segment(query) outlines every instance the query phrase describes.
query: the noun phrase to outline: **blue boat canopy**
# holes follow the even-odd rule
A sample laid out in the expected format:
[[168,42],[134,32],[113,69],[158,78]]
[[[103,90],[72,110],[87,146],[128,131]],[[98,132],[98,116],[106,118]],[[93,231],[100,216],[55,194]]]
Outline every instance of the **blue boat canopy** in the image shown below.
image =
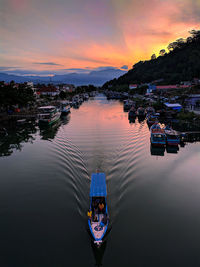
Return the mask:
[[104,173],[93,173],[91,177],[90,195],[90,197],[96,197],[100,196],[105,197],[107,196],[106,185],[106,177]]

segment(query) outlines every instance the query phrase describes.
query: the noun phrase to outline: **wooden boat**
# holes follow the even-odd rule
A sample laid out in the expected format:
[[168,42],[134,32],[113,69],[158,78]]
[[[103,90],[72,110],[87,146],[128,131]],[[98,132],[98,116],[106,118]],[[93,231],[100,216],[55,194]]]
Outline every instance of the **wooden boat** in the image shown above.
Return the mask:
[[58,111],[56,107],[54,106],[42,106],[44,107],[39,107],[38,110],[39,114],[38,115],[39,123],[40,125],[44,125],[46,126],[51,125],[59,120],[60,118],[61,113],[59,112]]
[[108,218],[107,199],[106,181],[106,177],[104,173],[93,173],[91,177],[90,196],[90,208],[88,212],[88,223],[90,231],[94,240],[94,243],[98,246],[100,246],[106,233],[108,226],[108,222],[109,222]]
[[168,126],[166,126],[165,129],[166,140],[166,144],[170,146],[178,146],[180,143],[180,137],[178,133],[174,130],[172,129]]
[[165,146],[166,144],[166,137],[164,129],[161,129],[160,125],[157,123],[155,123],[151,126],[150,131],[151,135],[150,137],[151,145],[154,146]]

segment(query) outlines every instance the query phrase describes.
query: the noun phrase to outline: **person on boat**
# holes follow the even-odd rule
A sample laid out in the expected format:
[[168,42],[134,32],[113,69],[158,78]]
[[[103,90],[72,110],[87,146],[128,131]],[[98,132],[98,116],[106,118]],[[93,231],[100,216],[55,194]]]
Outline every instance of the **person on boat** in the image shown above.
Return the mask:
[[89,219],[93,218],[92,217],[92,210],[88,210],[88,213],[87,214]]
[[98,218],[97,215],[95,215],[93,221],[94,222],[98,222]]
[[105,225],[107,224],[108,218],[107,214],[105,214],[101,222]]
[[100,212],[103,212],[104,208],[104,206],[103,202],[101,203],[99,203],[98,207]]

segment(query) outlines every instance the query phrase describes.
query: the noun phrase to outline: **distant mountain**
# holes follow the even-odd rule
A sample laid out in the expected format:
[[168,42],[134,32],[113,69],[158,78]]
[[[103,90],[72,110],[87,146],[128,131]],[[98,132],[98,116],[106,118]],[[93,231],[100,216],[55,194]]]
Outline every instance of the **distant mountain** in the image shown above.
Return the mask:
[[200,78],[200,31],[194,30],[190,32],[191,36],[186,39],[181,38],[172,43],[168,47],[169,53],[166,53],[164,49],[160,51],[161,57],[160,55],[157,59],[155,55],[152,55],[152,59],[147,61],[141,61],[134,65],[132,69],[122,76],[117,79],[114,79],[104,84],[104,88],[111,88],[116,86],[132,84],[148,83],[153,81],[158,80],[162,81],[162,84],[176,84],[182,81],[190,81],[194,78]]
[[32,76],[21,76],[8,74],[4,73],[0,73],[0,81],[11,82],[9,81],[14,80],[16,82],[24,82],[31,81],[37,83],[67,83],[77,85],[86,85],[91,84],[97,86],[102,86],[105,82],[110,80],[114,78],[117,78],[125,73],[126,73],[126,71],[115,68],[106,68],[108,69],[91,71],[90,73],[71,73],[63,75],[56,75],[52,77]]

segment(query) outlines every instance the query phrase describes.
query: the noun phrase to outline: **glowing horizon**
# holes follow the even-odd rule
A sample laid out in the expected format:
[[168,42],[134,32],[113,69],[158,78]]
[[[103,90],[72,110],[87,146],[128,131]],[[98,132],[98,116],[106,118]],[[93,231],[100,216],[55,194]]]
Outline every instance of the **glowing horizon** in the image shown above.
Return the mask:
[[161,49],[165,49],[169,43],[181,37],[186,37],[189,35],[188,31],[192,29],[198,29],[198,25],[200,21],[200,0],[143,0],[139,1],[133,0],[85,0],[84,3],[80,0],[60,0],[56,1],[50,0],[1,0],[0,18],[0,57],[1,67],[9,68],[18,68],[31,70],[52,71],[63,69],[79,68],[84,70],[107,66],[111,66],[116,68],[120,68],[125,65],[129,68],[134,64],[140,60],[148,60],[154,53],[158,55]]

